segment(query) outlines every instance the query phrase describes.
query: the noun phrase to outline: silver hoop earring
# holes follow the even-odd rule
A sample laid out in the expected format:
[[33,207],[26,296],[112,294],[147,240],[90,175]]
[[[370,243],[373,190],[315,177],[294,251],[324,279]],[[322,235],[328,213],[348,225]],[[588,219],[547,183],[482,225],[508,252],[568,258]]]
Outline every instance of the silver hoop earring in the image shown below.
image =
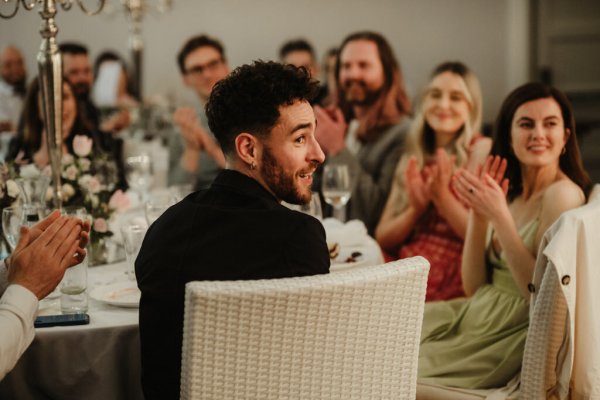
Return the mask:
[[256,165],[254,161],[252,161],[250,165],[250,169],[253,170],[257,169],[256,168]]

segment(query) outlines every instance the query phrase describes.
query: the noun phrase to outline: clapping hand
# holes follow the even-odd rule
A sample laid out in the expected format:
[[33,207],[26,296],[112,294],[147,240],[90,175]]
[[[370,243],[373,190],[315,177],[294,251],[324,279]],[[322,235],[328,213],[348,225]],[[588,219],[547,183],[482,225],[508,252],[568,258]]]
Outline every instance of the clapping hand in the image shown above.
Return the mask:
[[174,114],[174,121],[180,129],[185,142],[187,146],[194,150],[201,150],[205,147],[204,142],[205,133],[203,128],[201,126],[195,111],[190,107],[179,107]]
[[508,207],[506,197],[508,191],[509,181],[504,176],[506,170],[507,164],[506,160],[498,156],[488,156],[483,166],[479,168],[476,175],[464,169],[459,170],[453,179],[453,187],[463,203],[470,207],[476,214],[488,220],[493,220],[508,212]]
[[319,106],[315,106],[314,111],[317,122],[315,136],[319,144],[326,155],[332,156],[340,152],[345,147],[345,138],[347,127],[343,114],[339,108],[329,109],[325,109]]
[[409,204],[418,214],[422,214],[426,209],[431,201],[431,196],[428,185],[425,183],[430,179],[431,171],[429,167],[424,167],[422,173],[420,170],[416,158],[412,155],[408,161],[407,167],[404,176],[404,183],[407,191]]
[[449,156],[444,149],[440,148],[436,151],[435,164],[431,165],[429,169],[429,175],[426,181],[427,191],[429,192],[431,199],[437,206],[451,195],[450,189],[450,185],[456,158],[455,156]]
[[8,270],[8,279],[10,283],[22,285],[35,294],[38,299],[42,299],[56,287],[62,278],[66,269],[82,262],[86,254],[84,248],[89,238],[89,222],[66,216],[60,216],[59,211],[54,211],[48,217],[31,228],[21,227],[20,239],[10,259]]

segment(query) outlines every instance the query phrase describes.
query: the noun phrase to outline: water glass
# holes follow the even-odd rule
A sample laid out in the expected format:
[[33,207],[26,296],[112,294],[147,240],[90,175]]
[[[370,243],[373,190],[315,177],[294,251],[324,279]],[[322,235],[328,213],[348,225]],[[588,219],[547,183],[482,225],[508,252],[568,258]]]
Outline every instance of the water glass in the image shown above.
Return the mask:
[[129,225],[121,227],[121,231],[123,238],[127,261],[128,269],[126,273],[130,280],[135,280],[135,261],[138,255],[147,230],[147,227],[140,225]]
[[25,213],[22,207],[14,206],[16,207],[7,207],[2,210],[2,227],[4,236],[10,247],[11,252],[13,252],[19,239],[21,226],[24,224],[25,217]]
[[45,203],[47,189],[50,183],[50,177],[45,175],[41,175],[34,178],[20,178],[15,180],[18,185],[22,196],[22,203],[26,205],[31,205],[40,206]]
[[345,221],[345,207],[351,196],[352,184],[348,166],[344,164],[328,164],[323,168],[322,185],[322,191],[325,201],[334,207],[334,217],[343,222]]
[[[60,299],[61,313],[66,314],[85,313],[88,309],[88,298],[86,290],[88,285],[88,254],[86,254],[84,260],[80,263],[66,270],[64,277],[59,286],[61,295]],[[67,207],[62,210],[63,214],[75,217],[83,220],[88,218],[87,211],[82,207]]]
[[316,218],[322,220],[323,216],[321,203],[320,198],[318,193],[313,192],[311,199],[308,203],[299,205],[299,210]]
[[141,153],[127,157],[125,166],[127,177],[127,181],[131,188],[139,194],[141,202],[144,202],[148,195],[148,191],[152,185],[153,181],[153,169],[151,157],[148,153]]
[[282,202],[283,205],[293,210],[299,211],[312,216],[318,219],[318,220],[322,220],[323,216],[321,203],[318,193],[313,192],[311,199],[308,203],[302,204],[291,204],[286,202]]
[[159,192],[153,192],[149,199],[145,202],[145,215],[148,225],[152,224],[155,221],[170,207],[176,203],[176,199],[173,194],[168,191],[161,191]]
[[193,192],[193,189],[192,184],[177,184],[179,185],[174,185],[169,187],[169,190],[172,194],[176,203],[182,200],[188,195]]

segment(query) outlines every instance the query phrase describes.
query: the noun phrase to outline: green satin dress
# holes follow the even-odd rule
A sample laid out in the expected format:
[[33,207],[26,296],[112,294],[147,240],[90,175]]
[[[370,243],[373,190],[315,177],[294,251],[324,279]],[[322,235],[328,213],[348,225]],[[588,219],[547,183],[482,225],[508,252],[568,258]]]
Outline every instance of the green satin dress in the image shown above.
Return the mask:
[[[528,303],[522,296],[512,277],[503,254],[497,257],[488,237],[486,258],[493,272],[491,282],[479,288],[472,297],[431,303],[426,303],[421,341],[418,371],[419,382],[471,389],[482,389],[503,386],[520,371],[529,321],[528,314]],[[536,218],[523,226],[519,232],[524,244],[535,257],[534,243],[540,220]]]

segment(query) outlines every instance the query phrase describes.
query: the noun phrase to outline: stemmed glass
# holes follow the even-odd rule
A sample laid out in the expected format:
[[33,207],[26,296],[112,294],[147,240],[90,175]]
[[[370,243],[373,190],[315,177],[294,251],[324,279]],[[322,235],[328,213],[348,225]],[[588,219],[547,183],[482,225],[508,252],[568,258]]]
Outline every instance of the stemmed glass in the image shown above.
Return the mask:
[[25,214],[23,208],[15,206],[16,207],[7,207],[2,210],[2,225],[3,233],[9,245],[12,253],[15,248],[20,236],[20,227],[24,224],[24,220]]
[[144,203],[148,196],[148,192],[153,182],[153,168],[150,155],[146,153],[140,153],[140,154],[129,156],[126,160],[126,166],[127,180],[132,189],[138,193],[140,197],[140,201]]
[[345,223],[346,212],[345,207],[351,196],[352,184],[348,166],[344,164],[331,164],[325,166],[323,170],[322,181],[322,191],[325,201],[334,208],[333,217]]

